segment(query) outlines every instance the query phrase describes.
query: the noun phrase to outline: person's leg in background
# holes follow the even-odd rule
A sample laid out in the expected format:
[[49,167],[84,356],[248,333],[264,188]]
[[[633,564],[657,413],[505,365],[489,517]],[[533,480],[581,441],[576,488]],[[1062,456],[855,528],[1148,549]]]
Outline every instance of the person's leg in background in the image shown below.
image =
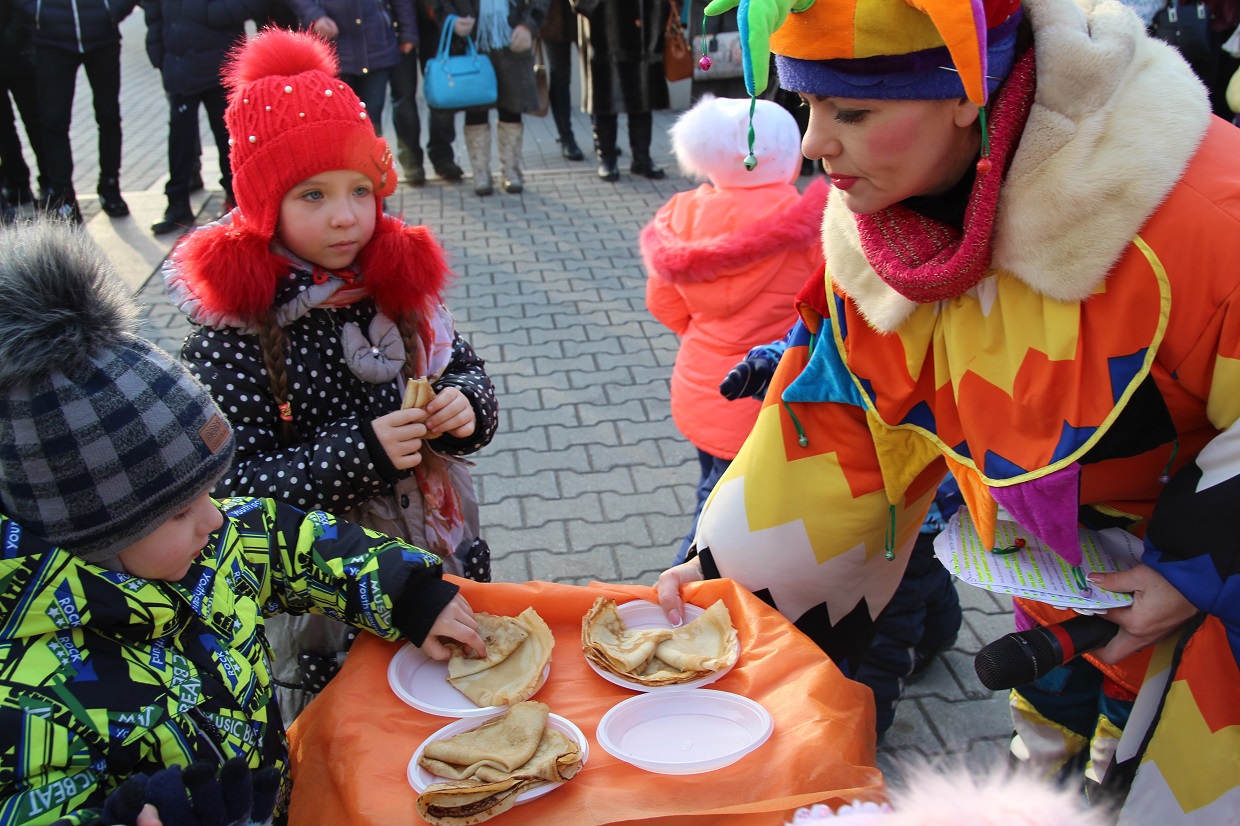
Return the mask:
[[490,166],[491,142],[489,116],[489,108],[468,109],[465,114],[465,138],[474,180],[474,193],[480,196],[487,196],[494,193]]
[[215,141],[221,174],[220,183],[225,195],[225,201],[221,210],[221,215],[235,207],[235,200],[232,188],[232,173],[230,159],[229,138],[224,117],[227,104],[227,90],[221,85],[211,89],[201,95],[201,100],[207,115],[208,123]]
[[30,183],[30,170],[24,159],[22,145],[17,131],[15,116],[4,82],[0,80],[0,188],[0,207],[5,223],[10,222],[25,199],[28,203],[32,198]]
[[730,464],[732,460],[721,459],[699,449],[697,450],[700,470],[699,479],[696,489],[696,505],[691,528],[684,538],[673,561],[673,565],[677,565],[685,561],[693,540],[696,534],[698,522],[706,500],[717,483]]
[[521,164],[522,160],[523,126],[521,113],[511,112],[502,108],[497,108],[497,145],[501,166],[502,185],[505,192],[516,194],[523,191],[523,184]]
[[[38,168],[37,186],[41,197],[47,186],[47,160],[44,152],[41,122],[39,114],[35,77],[31,75],[9,79],[0,83],[0,95],[5,98],[4,103],[7,114],[0,114],[6,124],[12,122],[12,139],[16,142],[10,147],[0,147],[0,156],[6,167],[10,154],[21,161],[21,166],[13,170],[14,175],[7,175],[3,185],[11,187],[10,179],[19,176],[22,187],[9,195],[16,196],[18,206],[34,205],[36,199],[31,174],[23,156],[20,140],[17,131],[17,116],[20,118]],[[10,95],[14,107],[8,107]]]
[[620,175],[617,163],[617,154],[616,143],[618,124],[618,116],[614,114],[596,114],[592,117],[595,151],[599,164],[597,173],[599,178],[605,181],[614,182],[618,180]]
[[650,147],[652,139],[652,112],[631,112],[627,113],[629,142],[632,153],[631,173],[651,179],[662,179],[666,177],[664,170],[654,164],[650,154]]
[[422,186],[427,182],[424,167],[424,156],[420,139],[421,126],[416,97],[419,68],[419,57],[416,50],[401,55],[401,62],[392,70],[391,81],[392,116],[397,148],[397,157],[409,185]]
[[122,127],[119,95],[121,81],[120,42],[97,48],[83,55],[83,63],[92,92],[96,122],[98,127],[98,144],[100,175],[97,189],[103,211],[111,217],[116,218],[127,216],[130,210],[122,198],[119,178],[122,154]]
[[47,212],[79,224],[82,220],[73,185],[73,156],[69,137],[76,77],[82,59],[78,53],[47,46],[37,46],[35,55],[36,67],[36,86],[44,152],[47,160]]
[[191,183],[198,165],[200,148],[198,110],[200,98],[196,95],[184,95],[168,92],[169,111],[168,134],[168,158],[169,178],[165,188],[167,204],[163,218],[151,226],[152,233],[158,235],[181,231],[193,227],[195,217],[190,201]]
[[584,159],[584,155],[576,142],[571,123],[571,81],[572,75],[571,52],[572,44],[568,42],[554,42],[543,40],[542,45],[548,63],[548,89],[550,109],[556,126],[563,156],[570,161],[580,161]]
[[388,86],[392,71],[391,67],[383,69],[372,69],[363,74],[341,74],[341,79],[354,91],[365,106],[367,115],[371,121],[378,136],[383,137],[383,114],[388,94]]
[[458,182],[463,178],[464,172],[455,161],[453,145],[456,138],[455,125],[455,112],[448,110],[430,109],[428,119],[428,142],[426,148],[426,153],[437,175],[448,182]]

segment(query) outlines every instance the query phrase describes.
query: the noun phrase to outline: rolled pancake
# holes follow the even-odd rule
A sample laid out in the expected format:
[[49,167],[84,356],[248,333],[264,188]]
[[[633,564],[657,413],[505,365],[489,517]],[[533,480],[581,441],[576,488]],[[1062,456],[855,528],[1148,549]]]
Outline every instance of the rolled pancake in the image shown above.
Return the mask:
[[737,637],[725,604],[719,600],[690,623],[675,629],[627,629],[613,601],[600,597],[583,619],[583,647],[586,657],[597,666],[627,680],[651,687],[686,683],[733,665],[738,653]]
[[[456,677],[452,676],[453,662],[449,663],[449,682],[480,707],[515,704],[528,699],[537,691],[545,668],[550,661],[555,643],[552,631],[531,606],[514,619],[530,633],[502,660],[486,668]],[[463,664],[459,668],[465,669]]]
[[415,806],[419,814],[426,822],[435,826],[473,826],[505,812],[513,807],[519,795],[527,786],[537,782],[520,778],[510,778],[500,782],[488,783],[473,780],[455,781],[431,784],[416,799]]

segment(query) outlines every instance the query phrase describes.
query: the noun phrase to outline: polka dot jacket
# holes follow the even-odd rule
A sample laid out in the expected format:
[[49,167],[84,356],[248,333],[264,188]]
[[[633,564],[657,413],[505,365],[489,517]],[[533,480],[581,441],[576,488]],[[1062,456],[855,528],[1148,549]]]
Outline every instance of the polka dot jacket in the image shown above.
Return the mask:
[[[374,418],[400,408],[404,385],[399,375],[362,378],[347,364],[347,326],[374,336],[377,308],[369,297],[343,306],[324,306],[344,285],[333,276],[319,282],[306,269],[294,268],[276,289],[276,319],[284,330],[288,397],[298,440],[288,445],[281,442],[280,416],[257,333],[241,325],[218,321],[216,326],[199,326],[187,337],[180,356],[192,373],[209,388],[236,429],[237,455],[234,465],[216,489],[218,494],[274,496],[302,508],[344,512],[376,496],[391,495],[413,473],[393,467],[370,427]],[[446,368],[433,383],[436,390],[456,386],[472,404],[476,418],[475,434],[462,440],[445,433],[433,442],[436,452],[456,457],[472,453],[490,443],[498,425],[498,407],[492,383],[484,370],[484,362],[454,330],[448,310],[441,308],[435,329],[447,332],[451,349]],[[367,342],[377,351],[383,342]]]

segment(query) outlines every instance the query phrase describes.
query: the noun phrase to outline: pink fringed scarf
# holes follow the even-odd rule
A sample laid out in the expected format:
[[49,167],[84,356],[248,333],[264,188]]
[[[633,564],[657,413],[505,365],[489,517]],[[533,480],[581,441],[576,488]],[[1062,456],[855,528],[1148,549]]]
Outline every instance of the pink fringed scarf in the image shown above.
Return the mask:
[[961,295],[979,282],[987,274],[991,259],[991,241],[1001,185],[1029,114],[1036,89],[1034,52],[1030,47],[1018,61],[995,101],[989,120],[991,172],[977,174],[963,221],[963,231],[923,216],[900,204],[873,214],[855,217],[865,256],[883,282],[904,297],[916,303],[929,303]]

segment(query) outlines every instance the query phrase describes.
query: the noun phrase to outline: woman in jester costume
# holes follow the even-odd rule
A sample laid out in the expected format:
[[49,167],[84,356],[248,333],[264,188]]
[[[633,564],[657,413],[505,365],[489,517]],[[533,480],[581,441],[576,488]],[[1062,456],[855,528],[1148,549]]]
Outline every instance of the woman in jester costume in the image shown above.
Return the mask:
[[[775,53],[781,87],[800,93],[812,114],[802,150],[823,164],[834,184],[821,225],[826,274],[807,283],[798,297],[799,321],[752,433],[705,507],[695,542],[697,556],[659,577],[660,600],[673,621],[681,610],[679,586],[702,577],[731,576],[774,604],[850,672],[866,651],[875,618],[893,594],[937,484],[949,470],[957,478],[981,542],[992,548],[999,508],[1074,566],[1082,561],[1077,529],[1119,527],[1145,540],[1142,564],[1120,574],[1090,575],[1094,586],[1134,595],[1133,605],[1106,613],[1120,628],[1112,642],[1012,692],[1013,756],[1051,774],[1081,773],[1091,797],[1120,806],[1120,823],[1235,823],[1240,798],[1240,415],[1240,275],[1234,267],[1240,218],[1240,131],[1212,116],[1205,90],[1175,50],[1148,37],[1139,19],[1117,0],[717,0],[707,15],[738,7],[751,95],[765,89],[769,53]],[[1074,615],[1039,602],[1015,601],[1017,628],[1058,623]]]

